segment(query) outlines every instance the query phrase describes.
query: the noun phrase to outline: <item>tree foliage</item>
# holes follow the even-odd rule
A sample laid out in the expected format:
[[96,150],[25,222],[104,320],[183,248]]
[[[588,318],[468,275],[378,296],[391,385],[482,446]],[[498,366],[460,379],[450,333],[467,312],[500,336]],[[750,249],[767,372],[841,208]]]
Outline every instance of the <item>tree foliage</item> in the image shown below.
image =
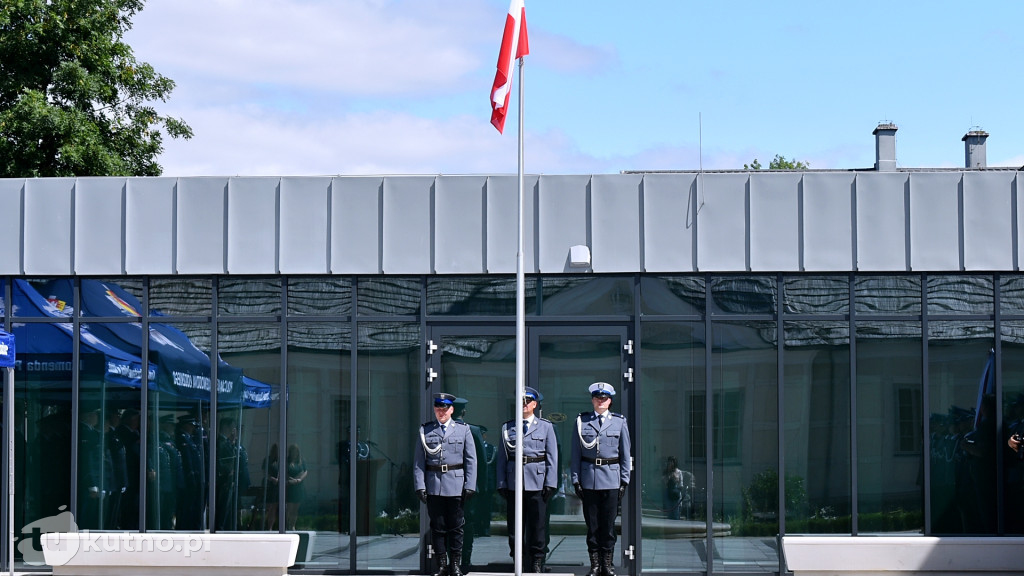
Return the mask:
[[[774,159],[770,161],[769,170],[804,170],[809,169],[810,165],[809,163],[792,159],[787,159],[786,157],[777,154]],[[756,157],[751,164],[744,164],[744,170],[760,170],[762,166]]]
[[130,47],[121,40],[131,26],[131,18],[143,8],[143,0],[0,0],[0,177],[88,176],[95,175],[159,175],[162,170],[156,159],[163,149],[162,136],[190,138],[193,131],[183,120],[160,115],[151,104],[156,101],[166,102],[175,82],[157,73],[151,65],[136,60]]

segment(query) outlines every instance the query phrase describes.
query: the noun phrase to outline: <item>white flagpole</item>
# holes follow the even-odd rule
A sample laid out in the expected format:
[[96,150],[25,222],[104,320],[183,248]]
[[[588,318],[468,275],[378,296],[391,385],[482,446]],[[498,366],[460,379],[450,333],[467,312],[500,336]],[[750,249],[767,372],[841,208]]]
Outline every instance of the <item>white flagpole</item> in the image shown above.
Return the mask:
[[518,168],[518,237],[516,295],[516,392],[514,406],[514,414],[516,435],[515,456],[515,467],[516,481],[514,497],[515,501],[515,545],[514,572],[516,576],[521,576],[523,556],[523,455],[522,402],[525,395],[525,303],[523,229],[524,207],[523,189],[524,181],[524,156],[523,137],[524,117],[523,102],[524,98],[523,77],[524,58],[519,58],[519,91]]

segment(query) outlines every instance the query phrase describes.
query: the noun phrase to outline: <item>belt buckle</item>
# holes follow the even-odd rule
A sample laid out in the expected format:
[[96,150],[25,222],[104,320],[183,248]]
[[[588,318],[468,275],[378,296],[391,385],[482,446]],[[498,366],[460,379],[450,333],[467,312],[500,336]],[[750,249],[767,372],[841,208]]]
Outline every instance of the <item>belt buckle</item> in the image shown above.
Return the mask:
[[447,473],[448,469],[448,465],[446,464],[440,464],[441,470],[442,473]]
[[600,466],[604,465],[603,463],[603,459],[599,457],[595,458],[595,465]]

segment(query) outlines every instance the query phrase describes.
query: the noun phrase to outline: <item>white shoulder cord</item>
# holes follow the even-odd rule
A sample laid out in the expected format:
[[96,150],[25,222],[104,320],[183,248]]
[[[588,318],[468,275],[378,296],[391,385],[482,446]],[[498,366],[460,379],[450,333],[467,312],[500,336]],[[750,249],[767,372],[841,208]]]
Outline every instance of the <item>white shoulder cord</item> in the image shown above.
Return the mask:
[[419,431],[420,435],[421,443],[425,452],[429,455],[433,456],[441,452],[444,442],[440,442],[436,448],[430,448],[428,445],[426,440],[423,426],[421,426]]
[[503,426],[502,433],[503,439],[506,446],[508,450],[514,450],[516,445],[509,437],[509,432],[510,426]]
[[584,449],[592,449],[598,445],[599,441],[599,433],[592,442],[587,442],[583,439],[582,432],[582,423],[581,416],[578,416],[576,422],[577,426],[577,431],[581,444]]

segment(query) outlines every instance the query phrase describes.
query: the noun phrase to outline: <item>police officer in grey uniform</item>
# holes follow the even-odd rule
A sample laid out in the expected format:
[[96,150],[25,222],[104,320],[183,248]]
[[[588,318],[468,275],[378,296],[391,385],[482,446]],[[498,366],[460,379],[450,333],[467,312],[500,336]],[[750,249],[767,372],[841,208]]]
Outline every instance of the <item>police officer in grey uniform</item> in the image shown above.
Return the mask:
[[[522,446],[524,480],[522,486],[524,518],[524,553],[531,562],[533,572],[542,573],[545,556],[546,537],[547,503],[557,490],[558,480],[558,445],[552,422],[534,415],[540,395],[533,387],[525,387],[522,412],[524,441]],[[508,504],[507,524],[509,537],[510,555],[514,554],[515,522],[515,500],[516,472],[515,459],[516,443],[516,419],[503,424],[501,431],[502,447],[499,451],[497,469],[497,488]]]
[[631,467],[629,434],[626,419],[620,414],[610,412],[611,400],[615,393],[614,387],[607,383],[597,382],[589,387],[594,410],[581,413],[576,419],[571,451],[571,479],[576,495],[581,499],[587,531],[587,544],[591,568],[588,576],[614,576],[614,548],[616,540],[615,523],[619,504],[630,481]]
[[440,393],[434,395],[434,418],[419,427],[419,440],[414,460],[414,485],[418,496],[427,506],[431,531],[431,542],[437,561],[437,576],[462,576],[461,563],[465,521],[464,502],[476,493],[477,454],[470,428],[466,423],[452,420],[455,398],[452,394]]

